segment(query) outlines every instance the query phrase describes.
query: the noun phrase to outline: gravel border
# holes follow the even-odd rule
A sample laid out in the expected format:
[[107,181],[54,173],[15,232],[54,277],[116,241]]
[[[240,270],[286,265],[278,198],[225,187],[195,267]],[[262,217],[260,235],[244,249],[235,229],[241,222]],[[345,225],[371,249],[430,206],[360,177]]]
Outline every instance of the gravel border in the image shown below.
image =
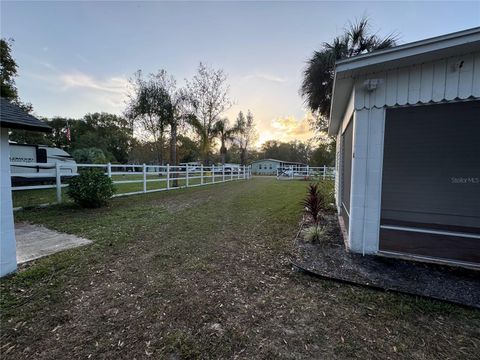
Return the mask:
[[[471,269],[392,258],[382,256],[362,255],[349,252],[345,249],[337,219],[335,215],[328,215],[325,234],[319,243],[312,244],[303,240],[301,235],[295,239],[292,255],[292,265],[299,270],[314,275],[338,281],[357,284],[387,291],[395,291],[439,300],[480,309],[480,271]],[[304,226],[304,221],[301,222],[299,234]]]

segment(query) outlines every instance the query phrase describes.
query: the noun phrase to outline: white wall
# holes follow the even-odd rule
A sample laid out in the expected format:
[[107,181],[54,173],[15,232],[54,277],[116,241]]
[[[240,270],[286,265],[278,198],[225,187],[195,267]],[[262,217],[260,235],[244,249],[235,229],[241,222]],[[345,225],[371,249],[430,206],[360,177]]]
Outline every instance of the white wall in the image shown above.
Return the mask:
[[0,139],[0,276],[3,276],[16,270],[17,263],[16,260],[16,245],[12,206],[11,184],[10,173],[8,135],[8,129],[4,128],[0,128]]
[[353,251],[365,254],[378,252],[381,202],[382,169],[385,110],[383,108],[358,111],[354,111],[352,179],[350,205],[350,221],[348,241],[349,248]]

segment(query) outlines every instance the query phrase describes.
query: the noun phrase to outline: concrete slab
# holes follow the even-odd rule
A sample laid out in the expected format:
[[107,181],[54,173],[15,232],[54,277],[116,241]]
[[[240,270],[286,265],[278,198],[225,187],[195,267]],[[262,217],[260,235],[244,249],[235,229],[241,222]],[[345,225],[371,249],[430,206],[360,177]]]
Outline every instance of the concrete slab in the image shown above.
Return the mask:
[[17,259],[18,264],[24,263],[36,259],[61,251],[72,248],[85,245],[92,243],[92,241],[90,240],[72,235],[51,230],[43,226],[26,223],[16,223],[15,228]]

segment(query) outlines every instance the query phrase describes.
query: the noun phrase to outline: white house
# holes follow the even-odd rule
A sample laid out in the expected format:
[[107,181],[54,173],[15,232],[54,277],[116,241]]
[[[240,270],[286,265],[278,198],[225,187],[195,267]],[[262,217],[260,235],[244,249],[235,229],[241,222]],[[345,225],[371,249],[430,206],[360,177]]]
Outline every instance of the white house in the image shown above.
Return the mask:
[[329,135],[337,135],[336,163],[338,176],[336,180],[336,203],[347,246],[351,251],[366,254],[381,254],[469,265],[480,266],[480,27],[362,55],[337,62],[329,124]]
[[17,265],[16,258],[16,242],[15,238],[11,190],[9,136],[9,129],[23,129],[27,130],[48,132],[52,129],[41,121],[30,115],[17,106],[11,103],[4,98],[0,98],[0,195],[0,277],[12,272],[16,270]]
[[251,163],[252,169],[252,173],[262,175],[276,175],[278,169],[292,168],[293,169],[302,168],[307,166],[307,164],[300,163],[296,162],[288,162],[280,160],[274,159],[261,159],[255,161]]

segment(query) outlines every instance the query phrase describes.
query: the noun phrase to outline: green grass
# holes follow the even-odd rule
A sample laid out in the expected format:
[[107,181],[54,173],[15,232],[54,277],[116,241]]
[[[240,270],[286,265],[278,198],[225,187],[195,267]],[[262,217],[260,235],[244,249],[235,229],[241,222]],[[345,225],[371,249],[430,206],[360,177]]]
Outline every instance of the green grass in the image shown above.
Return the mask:
[[[45,204],[52,204],[56,202],[56,189],[40,189],[36,190],[17,190],[13,192],[13,207],[32,207]],[[136,183],[115,184],[116,194],[121,194],[126,193],[143,191],[143,179],[143,175],[139,174],[133,175],[112,175],[112,181],[130,181],[134,180],[142,182]],[[159,177],[158,175],[147,175],[147,190],[167,189],[166,176]],[[66,189],[62,188],[62,201],[67,203],[71,201],[66,193]],[[201,180],[195,178],[189,180],[189,185],[196,185],[201,183]],[[178,180],[178,186],[186,186],[186,180]],[[212,183],[212,178],[204,178],[204,184]],[[217,175],[215,179],[216,182],[221,181],[222,177],[221,175]],[[173,181],[172,179],[169,186],[173,187]],[[209,176],[211,173],[205,173],[205,176]],[[231,177],[227,176],[227,180]],[[197,174],[192,176],[199,176]]]
[[377,291],[315,279],[293,272],[289,264],[289,255],[300,217],[300,201],[305,192],[306,182],[260,178],[252,180],[118,198],[105,208],[84,210],[70,204],[16,212],[16,221],[30,221],[58,230],[92,239],[94,244],[40,259],[23,268],[16,274],[0,281],[1,348],[11,358],[61,359],[80,358],[239,358],[250,359],[347,358],[476,359],[480,345],[480,312],[431,300]]

